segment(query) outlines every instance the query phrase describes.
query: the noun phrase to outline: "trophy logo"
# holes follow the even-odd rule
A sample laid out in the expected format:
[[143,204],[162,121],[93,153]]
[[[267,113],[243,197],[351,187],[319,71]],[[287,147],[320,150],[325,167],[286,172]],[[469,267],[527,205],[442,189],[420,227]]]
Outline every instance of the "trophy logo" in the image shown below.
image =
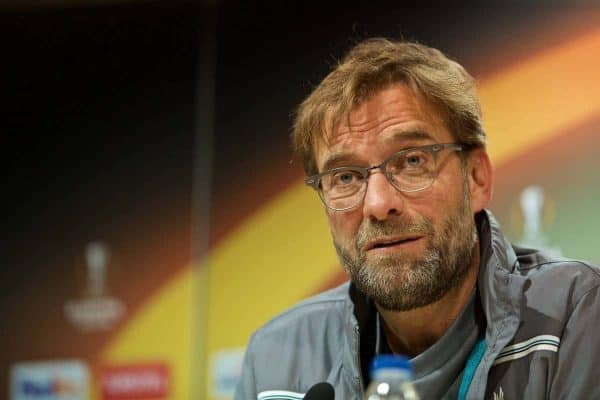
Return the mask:
[[85,287],[81,298],[67,301],[64,307],[65,316],[73,325],[85,332],[105,331],[113,327],[125,314],[125,306],[120,300],[108,294],[107,277],[110,260],[110,251],[107,245],[102,242],[96,241],[88,243],[85,249]]
[[541,186],[532,185],[523,189],[520,195],[518,207],[513,207],[511,214],[513,224],[521,234],[520,238],[517,242],[522,246],[540,249],[545,251],[550,254],[557,256],[561,256],[562,252],[560,248],[551,244],[546,232],[551,225],[555,214],[554,204],[548,197]]
[[110,260],[110,253],[108,248],[101,242],[91,242],[86,247],[85,255],[87,270],[87,284],[86,291],[89,296],[96,297],[100,297],[104,294],[106,281],[107,265]]

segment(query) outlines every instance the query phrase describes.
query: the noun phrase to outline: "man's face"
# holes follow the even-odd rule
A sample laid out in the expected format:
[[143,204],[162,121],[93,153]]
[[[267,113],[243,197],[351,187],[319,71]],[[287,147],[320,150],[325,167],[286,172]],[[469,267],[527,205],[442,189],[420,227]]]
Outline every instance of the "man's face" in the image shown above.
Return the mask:
[[[472,197],[468,182],[469,167],[461,165],[459,153],[444,150],[437,156],[438,176],[430,187],[422,191],[411,193],[402,193],[395,189],[378,169],[370,176],[364,202],[355,208],[345,211],[327,210],[329,222],[337,252],[341,262],[358,288],[371,297],[383,308],[402,311],[421,307],[436,301],[463,280],[471,265],[476,239],[473,214],[482,208],[477,201],[476,209],[471,209]],[[382,90],[349,114],[350,129],[343,123],[332,137],[328,145],[321,144],[316,147],[316,160],[320,171],[343,166],[357,166],[366,167],[379,164],[392,154],[406,148],[437,143],[450,143],[455,141],[432,107],[420,101],[406,85],[398,84]]]

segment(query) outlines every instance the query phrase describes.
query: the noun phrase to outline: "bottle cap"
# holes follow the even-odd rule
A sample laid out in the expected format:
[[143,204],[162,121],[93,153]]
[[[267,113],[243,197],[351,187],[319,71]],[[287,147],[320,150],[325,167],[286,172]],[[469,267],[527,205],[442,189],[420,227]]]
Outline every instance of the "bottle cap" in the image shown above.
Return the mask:
[[400,355],[395,355],[385,354],[383,355],[379,355],[374,358],[372,362],[370,371],[372,375],[376,371],[382,369],[401,369],[406,371],[412,374],[412,367],[408,358]]

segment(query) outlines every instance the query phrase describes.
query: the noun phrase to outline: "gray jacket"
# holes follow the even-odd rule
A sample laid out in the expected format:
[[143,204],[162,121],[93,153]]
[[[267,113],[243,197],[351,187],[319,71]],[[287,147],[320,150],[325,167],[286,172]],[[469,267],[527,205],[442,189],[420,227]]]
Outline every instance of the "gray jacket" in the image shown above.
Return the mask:
[[[490,212],[484,211],[477,216],[481,250],[481,261],[478,283],[482,306],[487,321],[485,336],[486,350],[475,372],[467,395],[467,399],[600,399],[600,268],[584,262],[549,257],[538,251],[510,246]],[[236,390],[235,400],[299,399],[316,382],[328,381],[335,387],[335,400],[360,399],[364,390],[360,366],[360,323],[364,298],[350,283],[346,284],[306,300],[273,319],[252,336],[244,360],[241,379]]]

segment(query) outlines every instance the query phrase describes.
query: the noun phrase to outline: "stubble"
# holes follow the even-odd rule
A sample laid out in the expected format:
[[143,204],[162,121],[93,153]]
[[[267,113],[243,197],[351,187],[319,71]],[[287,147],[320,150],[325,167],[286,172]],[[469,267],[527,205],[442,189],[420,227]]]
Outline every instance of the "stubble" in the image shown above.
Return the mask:
[[[473,249],[477,242],[476,230],[468,199],[468,185],[465,185],[463,198],[453,213],[446,218],[437,231],[432,220],[421,216],[411,220],[407,215],[394,216],[382,221],[364,220],[361,226],[351,249],[346,249],[334,240],[334,244],[340,261],[357,287],[384,309],[396,311],[406,311],[425,306],[439,300],[450,290],[460,284],[467,275],[472,262]],[[422,236],[427,240],[424,253],[419,256],[407,252],[373,256],[366,253],[365,244],[376,238],[414,233]]]

